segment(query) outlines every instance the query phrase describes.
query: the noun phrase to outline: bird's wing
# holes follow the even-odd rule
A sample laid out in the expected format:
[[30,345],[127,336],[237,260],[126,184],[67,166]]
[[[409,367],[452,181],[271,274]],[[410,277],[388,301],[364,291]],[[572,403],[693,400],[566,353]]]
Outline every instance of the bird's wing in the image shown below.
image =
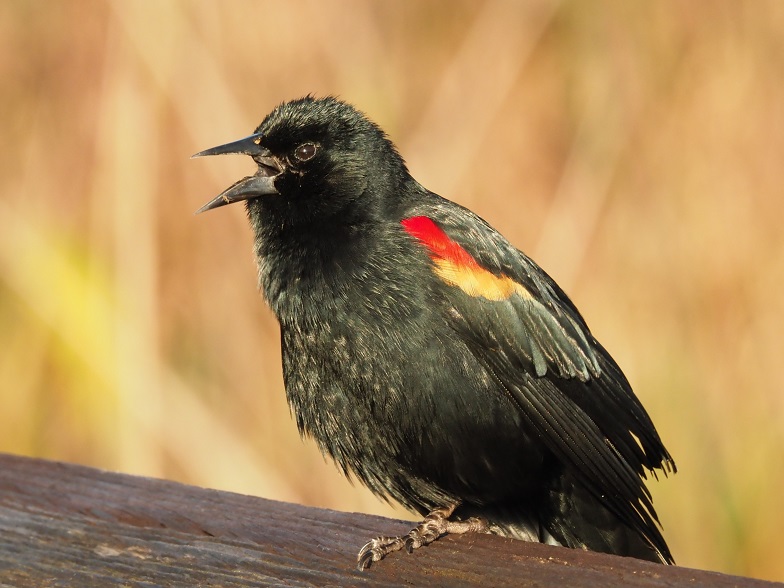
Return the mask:
[[474,213],[443,199],[430,206],[420,205],[401,225],[430,258],[440,292],[446,298],[447,320],[525,415],[550,450],[575,473],[576,477],[614,513],[645,536],[666,560],[670,555],[655,522],[656,515],[642,479],[646,468],[675,468],[653,425],[616,363],[593,337],[573,304],[552,279],[538,266]]

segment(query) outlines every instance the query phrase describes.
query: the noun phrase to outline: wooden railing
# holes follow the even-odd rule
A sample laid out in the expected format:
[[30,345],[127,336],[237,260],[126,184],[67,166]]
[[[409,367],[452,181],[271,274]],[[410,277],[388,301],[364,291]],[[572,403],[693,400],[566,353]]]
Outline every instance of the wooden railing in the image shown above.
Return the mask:
[[397,552],[364,572],[355,570],[356,552],[369,538],[381,534],[407,533],[412,523],[359,514],[330,511],[157,480],[107,472],[81,466],[0,454],[0,586],[30,587],[59,586],[190,586],[450,586],[516,587],[520,586],[591,587],[624,586],[752,587],[776,584],[679,567],[669,567],[630,559],[523,542],[485,535],[446,537],[412,555]]

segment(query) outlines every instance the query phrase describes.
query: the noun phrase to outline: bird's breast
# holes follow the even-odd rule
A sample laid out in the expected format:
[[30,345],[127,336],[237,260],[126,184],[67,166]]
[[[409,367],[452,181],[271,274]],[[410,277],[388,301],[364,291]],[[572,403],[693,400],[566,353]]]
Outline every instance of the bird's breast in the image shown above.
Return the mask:
[[[518,410],[462,344],[445,329],[434,328],[440,320],[423,310],[424,322],[393,319],[384,325],[357,314],[335,317],[318,325],[282,328],[284,375],[287,395],[301,432],[310,437],[345,470],[352,471],[375,492],[388,495],[413,508],[424,511],[447,495],[479,500],[500,499],[526,491],[527,482],[541,469],[543,457],[527,430]],[[398,488],[398,479],[406,479],[405,487]]]

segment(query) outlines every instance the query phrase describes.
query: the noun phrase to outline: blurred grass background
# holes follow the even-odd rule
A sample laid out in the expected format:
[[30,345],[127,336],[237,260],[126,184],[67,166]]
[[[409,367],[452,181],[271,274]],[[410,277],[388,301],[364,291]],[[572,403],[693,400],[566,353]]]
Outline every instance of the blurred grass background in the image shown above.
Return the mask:
[[249,233],[241,206],[194,217],[193,211],[253,167],[246,157],[189,161],[195,151],[248,135],[275,104],[308,93],[338,95],[358,105],[389,132],[420,183],[477,211],[538,261],[570,294],[599,338],[618,360],[655,421],[681,472],[650,487],[678,564],[784,581],[781,547],[784,481],[784,230],[784,2],[772,1],[606,2],[318,1],[2,1],[0,14],[0,450],[73,462],[326,507],[406,516],[345,481],[311,444],[299,439],[282,390],[277,324],[258,294]]

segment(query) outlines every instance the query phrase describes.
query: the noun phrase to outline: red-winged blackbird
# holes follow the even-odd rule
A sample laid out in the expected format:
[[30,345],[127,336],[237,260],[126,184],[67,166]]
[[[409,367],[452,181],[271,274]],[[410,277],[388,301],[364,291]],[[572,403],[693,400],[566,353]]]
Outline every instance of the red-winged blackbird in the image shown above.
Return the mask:
[[286,394],[301,433],[312,437],[347,475],[353,475],[380,497],[393,499],[426,518],[405,537],[372,539],[357,555],[360,570],[402,546],[411,551],[447,533],[480,532],[673,563],[644,481],[646,470],[676,471],[674,463],[619,367],[591,333],[570,299],[543,270],[476,214],[423,188],[409,173],[401,156],[382,130],[353,107],[336,99],[307,97],[280,105],[245,139],[200,152],[197,156],[231,153],[249,154],[259,166],[255,175],[239,180],[198,212],[244,200],[254,234],[261,288],[280,324]]

